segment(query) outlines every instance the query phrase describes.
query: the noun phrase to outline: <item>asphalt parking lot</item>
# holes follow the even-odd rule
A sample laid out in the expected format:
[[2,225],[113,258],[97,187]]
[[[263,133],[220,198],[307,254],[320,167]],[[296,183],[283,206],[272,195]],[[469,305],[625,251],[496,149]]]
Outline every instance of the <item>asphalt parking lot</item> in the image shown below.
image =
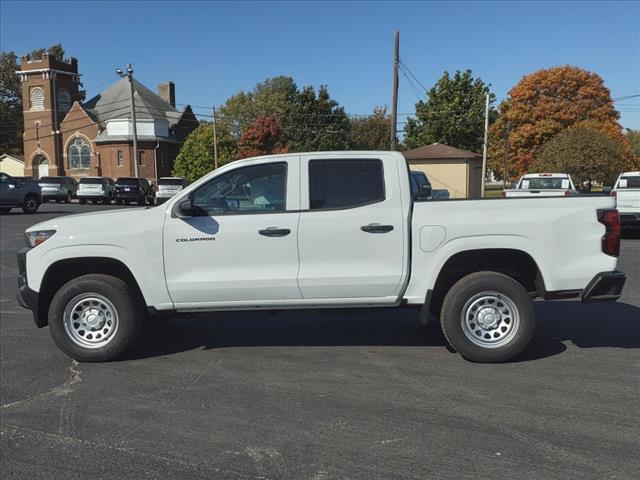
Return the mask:
[[534,342],[516,362],[499,365],[471,364],[448,350],[441,334],[428,335],[410,310],[339,312],[234,313],[172,320],[169,325],[150,330],[133,354],[121,361],[104,364],[76,364],[56,349],[47,328],[37,330],[29,314],[15,303],[16,251],[22,247],[25,227],[56,215],[120,207],[47,204],[35,215],[11,214],[1,216],[0,297],[1,468],[4,479],[98,478],[245,479],[522,479],[638,479],[640,471],[640,236],[628,235],[623,242],[619,268],[629,276],[622,300],[612,304],[583,304],[573,301],[535,302],[539,326]]

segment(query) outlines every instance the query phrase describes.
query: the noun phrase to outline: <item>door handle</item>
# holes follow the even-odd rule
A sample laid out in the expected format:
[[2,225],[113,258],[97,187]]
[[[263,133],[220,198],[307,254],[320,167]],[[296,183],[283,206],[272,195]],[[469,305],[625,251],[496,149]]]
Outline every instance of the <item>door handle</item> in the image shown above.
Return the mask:
[[282,229],[275,227],[268,227],[268,228],[260,230],[259,229],[259,234],[264,236],[273,237],[282,237],[290,234],[292,230],[288,229]]
[[371,223],[373,224],[366,225],[361,227],[361,230],[368,233],[387,233],[393,230],[395,228],[391,225],[383,225],[375,223]]

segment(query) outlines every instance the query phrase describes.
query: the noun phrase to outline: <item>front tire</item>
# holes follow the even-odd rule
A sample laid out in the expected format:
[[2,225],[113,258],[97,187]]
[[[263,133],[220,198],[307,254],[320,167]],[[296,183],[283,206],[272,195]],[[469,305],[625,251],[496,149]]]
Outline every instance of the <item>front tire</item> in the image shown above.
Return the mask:
[[72,358],[79,361],[94,362],[110,361],[130,350],[140,336],[145,315],[142,306],[129,286],[122,280],[116,277],[100,274],[89,274],[72,280],[63,285],[54,296],[49,307],[49,326],[52,337],[60,349]]
[[454,284],[445,296],[441,313],[441,324],[443,333],[452,347],[464,358],[471,361],[485,363],[505,362],[519,354],[531,340],[535,329],[535,317],[532,303],[527,292],[522,285],[510,277],[500,273],[485,271],[467,275]]
[[38,196],[31,194],[26,196],[23,204],[22,209],[25,214],[34,214],[37,212],[39,205]]

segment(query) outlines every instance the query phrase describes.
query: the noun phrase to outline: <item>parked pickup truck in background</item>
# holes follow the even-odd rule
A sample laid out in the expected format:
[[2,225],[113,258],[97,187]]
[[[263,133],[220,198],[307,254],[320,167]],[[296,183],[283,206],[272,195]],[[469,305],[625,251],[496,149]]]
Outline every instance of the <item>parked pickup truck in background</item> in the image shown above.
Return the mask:
[[619,213],[622,226],[640,227],[640,171],[634,172],[624,172],[618,178],[611,193],[616,199],[617,209]]
[[42,200],[40,186],[35,181],[21,180],[17,180],[13,177],[3,172],[0,172],[0,213],[7,213],[13,208],[22,208],[23,212],[29,214],[36,213]]
[[401,152],[332,152],[272,155],[241,160],[227,164],[188,186],[161,206],[60,217],[37,224],[26,231],[27,247],[19,252],[19,304],[32,310],[37,326],[48,325],[53,338],[62,350],[79,361],[110,361],[130,349],[142,333],[145,321],[163,313],[326,308],[393,307],[415,308],[421,321],[438,317],[448,343],[466,359],[483,363],[511,360],[528,344],[536,327],[531,298],[555,299],[577,297],[586,302],[618,299],[626,276],[616,270],[621,231],[614,200],[610,196],[510,200],[422,201],[412,192],[409,168]]
[[573,196],[578,194],[571,178],[568,174],[562,173],[538,173],[536,174],[527,174],[521,177],[515,188],[504,190],[503,197],[554,197]]

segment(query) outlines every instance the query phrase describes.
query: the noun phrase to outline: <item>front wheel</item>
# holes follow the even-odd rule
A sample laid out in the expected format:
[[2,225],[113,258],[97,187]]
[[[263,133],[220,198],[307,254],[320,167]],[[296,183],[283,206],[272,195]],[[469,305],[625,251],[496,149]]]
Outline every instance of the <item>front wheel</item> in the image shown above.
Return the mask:
[[33,214],[37,212],[39,205],[38,198],[34,195],[27,195],[25,199],[23,204],[22,209],[25,214]]
[[98,274],[89,274],[72,280],[63,285],[54,296],[49,307],[49,325],[51,334],[58,347],[72,358],[79,361],[96,362],[112,360],[125,353],[133,346],[140,336],[144,319],[144,312],[140,303],[128,285],[122,280],[113,276]]
[[500,273],[484,271],[467,275],[454,284],[445,297],[441,313],[441,324],[443,332],[452,347],[458,351],[464,359],[476,362],[487,363],[505,362],[516,356],[526,347],[533,335],[535,327],[535,317],[532,303],[527,292],[522,285],[510,277]]

